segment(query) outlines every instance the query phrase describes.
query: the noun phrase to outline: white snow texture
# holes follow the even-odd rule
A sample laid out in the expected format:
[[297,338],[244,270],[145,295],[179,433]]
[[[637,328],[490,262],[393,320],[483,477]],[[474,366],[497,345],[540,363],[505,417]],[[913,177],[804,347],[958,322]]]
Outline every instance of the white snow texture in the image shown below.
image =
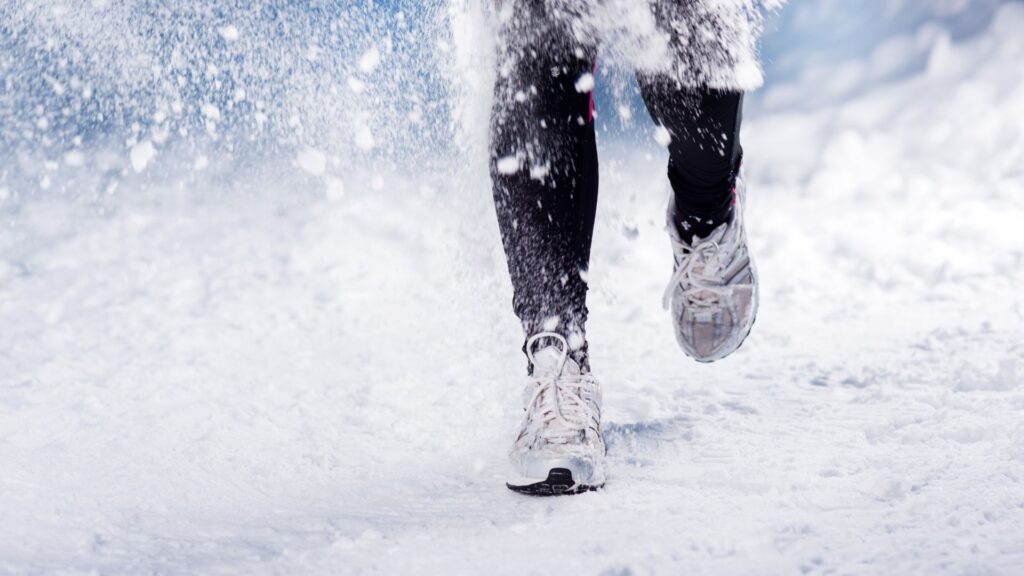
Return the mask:
[[[45,77],[6,76],[0,87],[0,295],[0,574],[737,574],[1014,575],[1024,573],[1024,79],[1024,3],[1006,2],[975,34],[955,39],[935,23],[893,39],[888,48],[914,45],[925,57],[920,68],[881,74],[887,49],[834,64],[862,82],[855,91],[840,80],[811,106],[796,96],[821,84],[825,68],[764,87],[744,122],[749,234],[763,283],[760,314],[748,343],[725,362],[698,366],[679,351],[659,299],[672,263],[663,223],[666,153],[636,99],[609,100],[605,117],[632,130],[624,135],[601,123],[602,189],[590,282],[590,357],[604,388],[610,481],[600,492],[555,499],[523,498],[503,486],[523,375],[522,343],[490,198],[485,137],[490,71],[485,9],[470,0],[456,0],[441,14],[447,33],[428,35],[434,73],[445,75],[444,106],[434,106],[401,50],[414,5],[387,13],[392,25],[348,43],[343,63],[307,77],[334,54],[309,42],[284,52],[297,73],[276,93],[268,76],[254,85],[231,83],[232,57],[179,66],[156,91],[137,91],[133,78],[72,63]],[[109,82],[126,84],[140,114],[86,105],[91,121],[124,119],[124,132],[107,139],[90,123],[68,129],[65,108],[27,107],[16,89],[28,83],[94,101]],[[210,15],[209,40],[236,56],[266,36],[255,22]],[[93,20],[62,47],[100,38],[126,66],[152,72],[149,51],[127,56],[122,42]],[[46,9],[46,23],[107,2],[15,2],[0,13],[22,17]],[[406,156],[407,139],[422,132],[449,143]],[[808,22],[839,5],[822,0],[792,5]],[[0,72],[21,65],[3,51],[22,40],[0,37]],[[421,87],[384,110],[397,81]],[[936,2],[937,10],[960,14],[981,2]],[[57,34],[52,23],[24,29],[22,39]],[[600,71],[583,85],[605,102]],[[265,149],[260,126],[289,145]],[[274,50],[256,47],[255,60],[274,58]],[[777,54],[788,66],[803,48]],[[201,78],[205,89],[177,89]],[[521,170],[512,156],[500,169]],[[127,3],[109,2],[113,18]]]

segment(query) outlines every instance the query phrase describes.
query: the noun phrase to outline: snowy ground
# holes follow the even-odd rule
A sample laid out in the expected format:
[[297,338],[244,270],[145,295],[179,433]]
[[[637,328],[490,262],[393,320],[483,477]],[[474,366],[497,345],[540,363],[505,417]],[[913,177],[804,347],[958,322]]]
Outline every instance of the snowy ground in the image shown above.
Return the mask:
[[485,179],[447,190],[396,175],[351,175],[344,194],[312,178],[240,179],[229,187],[212,175],[199,187],[168,184],[86,202],[0,191],[0,572],[12,574],[490,573],[643,574],[1020,574],[1024,563],[1024,326],[1024,78],[1017,71],[1024,54],[1024,8],[1004,7],[991,30],[961,45],[936,44],[924,73],[877,87],[835,106],[791,113],[782,105],[750,118],[744,135],[750,184],[749,230],[763,280],[762,311],[750,341],[733,358],[711,366],[696,365],[678,352],[659,300],[671,259],[660,221],[666,194],[661,153],[604,145],[602,200],[591,279],[593,365],[604,385],[611,477],[606,490],[573,498],[533,499],[512,494],[502,485],[523,364]]

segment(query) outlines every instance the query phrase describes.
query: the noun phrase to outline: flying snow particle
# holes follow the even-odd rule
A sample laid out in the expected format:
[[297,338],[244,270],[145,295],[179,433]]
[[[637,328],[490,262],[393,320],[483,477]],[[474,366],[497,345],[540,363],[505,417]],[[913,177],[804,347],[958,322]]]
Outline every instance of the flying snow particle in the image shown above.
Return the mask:
[[543,181],[547,176],[549,172],[550,167],[546,164],[539,166],[531,166],[530,171],[530,175],[531,179]]
[[204,116],[208,119],[212,121],[219,121],[221,116],[219,108],[215,105],[210,103],[206,103],[202,105],[201,110]]
[[229,42],[233,42],[239,39],[240,35],[239,31],[237,27],[233,25],[226,25],[218,29],[219,35],[225,40]]
[[140,173],[144,171],[155,156],[156,151],[151,141],[146,140],[133,146],[130,152],[130,161],[135,172]]
[[585,93],[590,92],[594,89],[595,81],[593,74],[589,73],[581,75],[575,84],[575,88],[578,93]]
[[498,160],[497,165],[497,169],[500,174],[509,175],[514,174],[520,170],[520,161],[517,155],[510,155],[512,156],[507,156]]
[[375,46],[367,50],[361,57],[358,64],[359,68],[362,72],[367,74],[371,73],[379,66],[381,59],[380,53],[377,47]]
[[364,125],[365,126],[360,127],[356,134],[355,141],[356,145],[361,149],[366,151],[370,150],[374,147],[375,143],[373,135],[369,127]]
[[157,126],[152,129],[152,134],[151,138],[155,143],[159,144],[163,144],[167,139],[169,135],[169,129],[165,126]]
[[581,333],[577,332],[571,332],[567,342],[571,350],[577,350],[581,348],[585,343],[585,339]]
[[360,94],[364,91],[366,87],[365,83],[357,78],[353,77],[348,77],[347,82],[348,86],[351,91],[356,94]]
[[632,111],[628,106],[624,105],[620,105],[618,108],[618,114],[621,120],[628,121],[632,119]]
[[298,166],[308,173],[315,176],[322,176],[326,170],[326,157],[324,153],[319,150],[310,147],[306,147],[299,152],[296,158],[296,162]]
[[59,96],[64,94],[66,90],[63,84],[54,79],[47,79],[51,81],[50,82],[51,87],[55,93]]
[[79,167],[83,165],[85,160],[83,153],[77,150],[73,150],[64,155],[64,159],[65,163],[69,166],[75,167]]
[[664,126],[658,126],[654,133],[654,138],[656,142],[665,147],[669,146],[672,140],[671,134],[669,132]]
[[328,178],[326,181],[326,195],[329,200],[334,201],[340,200],[344,197],[345,191],[344,183],[341,179],[335,178]]
[[764,78],[762,70],[756,61],[746,60],[736,64],[735,69],[735,75],[738,83],[743,86],[758,87],[764,84]]

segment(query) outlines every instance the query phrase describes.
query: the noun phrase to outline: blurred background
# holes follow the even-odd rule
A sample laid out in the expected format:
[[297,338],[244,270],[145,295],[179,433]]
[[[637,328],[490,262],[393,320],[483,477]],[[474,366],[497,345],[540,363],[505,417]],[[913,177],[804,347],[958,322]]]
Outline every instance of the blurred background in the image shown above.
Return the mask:
[[[367,156],[384,157],[394,165],[412,159],[436,161],[436,148],[450,146],[458,127],[459,92],[476,81],[459,68],[472,58],[488,62],[486,38],[480,38],[486,6],[467,1],[297,2],[287,0],[227,1],[206,5],[164,1],[62,0],[45,4],[11,0],[0,6],[0,73],[4,79],[0,96],[0,140],[5,157],[21,156],[21,162],[8,161],[2,181],[11,182],[18,172],[39,175],[40,165],[76,148],[108,146],[118,153],[125,142],[149,142],[156,148],[219,149],[225,155],[313,146],[340,163],[361,163]],[[868,3],[800,1],[768,16],[762,52],[768,86],[748,98],[748,115],[771,109],[823,107],[924,69],[934,50],[985,31],[1001,6],[1014,0],[944,0],[932,2],[880,0]],[[614,112],[625,98],[638,105],[628,72],[614,59],[604,66],[608,81],[598,84],[599,110],[605,110],[605,130],[646,129],[644,121],[624,129]]]

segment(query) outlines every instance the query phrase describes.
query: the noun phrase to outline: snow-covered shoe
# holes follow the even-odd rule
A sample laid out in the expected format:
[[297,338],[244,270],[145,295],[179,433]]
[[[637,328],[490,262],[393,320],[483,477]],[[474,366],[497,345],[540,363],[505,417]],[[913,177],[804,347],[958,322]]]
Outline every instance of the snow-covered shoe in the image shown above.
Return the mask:
[[[563,336],[552,333],[539,333],[527,341],[527,354],[533,366],[533,374],[524,391],[525,415],[509,455],[514,469],[506,484],[511,490],[533,495],[551,495],[574,494],[602,487],[605,481],[605,445],[600,428],[601,389],[598,381],[589,374],[583,374],[575,361],[569,357],[569,345]],[[543,339],[557,342],[561,347],[551,345],[534,352],[537,342]]]
[[743,219],[745,186],[741,176],[737,182],[732,220],[719,226],[704,239],[694,238],[691,244],[680,237],[674,224],[674,202],[669,207],[669,232],[674,253],[675,271],[664,294],[663,305],[671,310],[677,341],[686,354],[701,362],[712,362],[724,358],[739,348],[749,333],[754,322],[758,306],[758,287],[757,272],[748,250]]

